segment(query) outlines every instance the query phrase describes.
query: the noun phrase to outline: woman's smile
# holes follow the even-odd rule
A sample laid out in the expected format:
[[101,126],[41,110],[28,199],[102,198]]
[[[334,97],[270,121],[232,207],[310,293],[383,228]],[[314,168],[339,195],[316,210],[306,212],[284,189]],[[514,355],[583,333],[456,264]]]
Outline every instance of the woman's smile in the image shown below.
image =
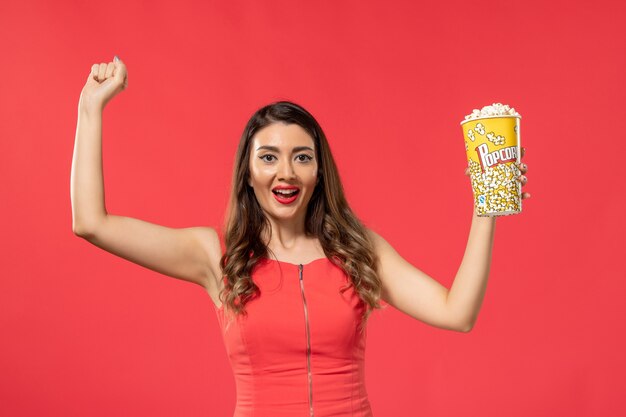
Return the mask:
[[282,204],[290,204],[294,202],[298,197],[300,193],[300,189],[297,187],[277,187],[272,190],[272,192],[277,201]]

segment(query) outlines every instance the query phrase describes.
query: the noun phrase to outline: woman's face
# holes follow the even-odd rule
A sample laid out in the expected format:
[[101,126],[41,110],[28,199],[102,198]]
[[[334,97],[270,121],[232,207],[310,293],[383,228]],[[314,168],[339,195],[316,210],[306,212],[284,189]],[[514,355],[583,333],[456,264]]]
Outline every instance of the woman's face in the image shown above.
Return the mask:
[[[266,214],[278,220],[293,219],[299,221],[304,221],[307,205],[311,198],[318,179],[318,165],[314,140],[303,128],[296,124],[287,124],[279,122],[267,126],[258,131],[251,140],[250,159],[249,163],[250,175],[248,183],[254,189],[255,195],[260,205]],[[297,190],[296,194],[280,194],[276,188],[288,188],[284,191]]]

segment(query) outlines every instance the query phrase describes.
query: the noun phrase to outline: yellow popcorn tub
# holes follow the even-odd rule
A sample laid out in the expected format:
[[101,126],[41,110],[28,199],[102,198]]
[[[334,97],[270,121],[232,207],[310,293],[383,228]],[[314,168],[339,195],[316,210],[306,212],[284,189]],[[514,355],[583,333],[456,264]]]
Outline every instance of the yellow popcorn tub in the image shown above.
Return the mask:
[[474,198],[476,214],[481,217],[490,216],[499,216],[517,214],[522,211],[521,182],[516,178],[521,174],[519,167],[521,154],[520,139],[520,124],[521,116],[502,115],[472,118],[461,122],[470,170],[470,175]]

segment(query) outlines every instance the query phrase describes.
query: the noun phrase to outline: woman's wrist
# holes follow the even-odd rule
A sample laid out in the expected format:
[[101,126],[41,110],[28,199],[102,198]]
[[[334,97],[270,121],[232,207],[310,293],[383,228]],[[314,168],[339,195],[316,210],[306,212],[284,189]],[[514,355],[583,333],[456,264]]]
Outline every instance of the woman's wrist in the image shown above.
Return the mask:
[[78,110],[79,108],[79,113],[88,116],[101,115],[105,106],[101,103],[95,102],[92,98],[80,96]]
[[101,117],[102,116],[103,108],[99,106],[95,105],[87,105],[83,104],[79,106],[79,115],[85,117],[91,118],[99,116]]
[[474,205],[473,212],[473,219],[479,222],[486,223],[493,222],[494,224],[498,216],[480,216],[477,214],[477,210],[475,206]]

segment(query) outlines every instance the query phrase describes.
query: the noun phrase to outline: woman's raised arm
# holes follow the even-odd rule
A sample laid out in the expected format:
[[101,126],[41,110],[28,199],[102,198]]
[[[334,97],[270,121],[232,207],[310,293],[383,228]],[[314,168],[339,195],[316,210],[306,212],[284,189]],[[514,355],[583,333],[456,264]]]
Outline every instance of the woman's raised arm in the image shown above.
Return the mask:
[[94,64],[81,94],[78,109],[78,118],[71,172],[71,195],[73,232],[93,244],[111,253],[162,274],[196,283],[204,287],[218,305],[216,277],[220,275],[219,264],[221,249],[216,231],[209,227],[170,228],[133,218],[108,214],[105,206],[102,164],[102,114],[107,102],[128,86],[127,69],[122,61],[117,59],[109,63]]
[[[479,217],[474,209],[471,226],[465,253],[450,290],[437,281],[409,263],[383,238],[372,230],[367,229],[379,259],[378,272],[383,286],[381,299],[408,315],[429,325],[449,330],[468,332],[472,329],[477,319],[485,294],[490,268],[496,223],[496,217]],[[517,178],[524,186],[527,181],[526,175]],[[527,170],[526,164],[520,164],[520,171],[525,174]],[[522,193],[521,198],[530,198],[530,193]],[[525,148],[522,148],[520,156],[524,156]],[[465,175],[469,176],[469,168],[465,170]]]

